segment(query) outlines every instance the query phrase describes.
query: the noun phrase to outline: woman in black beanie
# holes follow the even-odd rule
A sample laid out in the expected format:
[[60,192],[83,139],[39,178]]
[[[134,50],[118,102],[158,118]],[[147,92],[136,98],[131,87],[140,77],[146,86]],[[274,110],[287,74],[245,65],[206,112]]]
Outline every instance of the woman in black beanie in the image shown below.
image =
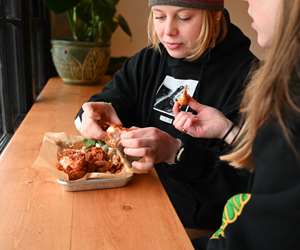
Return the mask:
[[173,104],[185,88],[198,101],[219,109],[234,123],[238,122],[238,109],[241,95],[252,63],[255,58],[249,50],[250,42],[237,27],[230,23],[228,14],[223,8],[223,1],[219,0],[149,0],[150,10],[148,33],[151,44],[139,52],[126,62],[121,70],[116,73],[112,80],[101,93],[94,96],[84,105],[75,122],[78,129],[83,136],[95,139],[101,139],[106,134],[98,124],[100,118],[108,122],[134,128],[128,132],[123,132],[121,136],[121,143],[126,154],[137,159],[131,163],[134,168],[145,170],[155,168],[182,222],[186,228],[200,228],[213,230],[217,227],[224,204],[231,195],[244,190],[243,178],[226,164],[217,160],[223,149],[224,143],[221,139],[196,139],[188,135],[183,131],[176,130],[172,124],[174,117],[172,110]]

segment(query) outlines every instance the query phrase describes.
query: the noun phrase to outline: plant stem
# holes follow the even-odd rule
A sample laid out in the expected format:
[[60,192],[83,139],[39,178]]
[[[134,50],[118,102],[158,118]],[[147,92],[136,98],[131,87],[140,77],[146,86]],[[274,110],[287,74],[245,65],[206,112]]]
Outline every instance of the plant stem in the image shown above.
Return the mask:
[[71,29],[72,35],[74,40],[78,40],[78,38],[76,32],[76,18],[77,20],[76,13],[76,7],[73,8],[68,11],[67,12],[67,16],[69,24]]

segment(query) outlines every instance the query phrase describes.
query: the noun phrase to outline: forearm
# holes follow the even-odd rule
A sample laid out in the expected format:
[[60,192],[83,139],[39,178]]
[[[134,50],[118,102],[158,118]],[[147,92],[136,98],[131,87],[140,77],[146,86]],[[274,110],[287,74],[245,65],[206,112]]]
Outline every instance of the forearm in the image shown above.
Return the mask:
[[184,148],[184,146],[181,140],[177,138],[178,139],[174,140],[173,146],[174,144],[174,148],[173,152],[171,152],[169,159],[166,160],[166,163],[170,164],[174,164],[178,162],[180,159],[181,153],[183,152]]

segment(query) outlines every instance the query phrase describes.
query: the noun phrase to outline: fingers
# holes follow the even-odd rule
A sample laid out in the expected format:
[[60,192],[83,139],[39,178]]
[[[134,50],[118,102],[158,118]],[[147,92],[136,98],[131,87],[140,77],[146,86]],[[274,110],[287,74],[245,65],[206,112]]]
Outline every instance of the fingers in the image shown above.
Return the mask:
[[199,138],[203,137],[204,130],[203,129],[203,125],[199,119],[195,116],[195,117],[190,118],[186,120],[183,126],[183,131],[187,134],[193,137],[197,137]]
[[[192,120],[194,116],[192,113],[188,112],[180,112],[175,118],[173,122],[174,127],[179,130],[185,133],[188,131],[189,127],[187,124],[191,124]],[[188,123],[186,122],[189,121]]]
[[149,158],[152,158],[153,152],[153,150],[149,147],[144,147],[140,148],[124,148],[124,153],[127,155],[137,157],[145,157],[145,156]]
[[153,168],[154,167],[154,163],[150,162],[147,162],[143,159],[139,161],[136,161],[132,162],[132,167],[140,170],[149,170]]
[[87,102],[82,105],[82,108],[87,117],[88,117],[95,120],[100,120],[101,118],[101,112],[98,112],[100,111],[96,108],[97,106],[97,104],[92,102]]
[[82,115],[82,124],[80,130],[81,135],[87,138],[98,139],[96,140],[100,139],[100,140],[104,138],[106,134],[101,128],[98,123],[98,122],[93,119],[89,118],[84,112]]
[[[205,107],[208,107],[205,105],[201,104],[193,98],[191,96],[189,99],[188,106],[192,109],[197,112],[197,113],[202,111]],[[174,115],[175,116],[176,116],[180,113],[181,109],[181,105],[176,101],[173,106],[172,111]]]
[[122,126],[122,123],[115,112],[111,114],[108,116],[108,122],[111,124],[118,125]]
[[125,137],[121,138],[120,144],[124,147],[124,153],[127,155],[137,157],[147,157],[153,159],[154,159],[154,150],[153,148],[155,144],[155,140],[151,137],[140,137],[136,138],[136,134],[135,136],[134,134],[132,138]]
[[115,110],[111,104],[102,102],[87,102],[82,105],[82,108],[84,112],[89,118],[96,120],[102,120],[110,124],[121,125],[122,125],[122,123],[119,118]]
[[189,99],[189,103],[188,104],[190,107],[192,109],[198,113],[202,111],[205,107],[208,107],[205,105],[201,104],[193,98],[192,97]]
[[173,106],[172,111],[175,116],[180,112],[181,104],[180,106],[179,102],[176,101]]
[[160,133],[159,129],[153,127],[149,127],[143,128],[132,127],[127,131],[122,133],[121,135],[121,139],[125,139],[142,138],[154,138],[158,137],[159,133]]
[[152,144],[153,140],[149,138],[121,138],[121,145],[126,148],[138,148],[147,147]]
[[155,161],[154,153],[152,148],[151,147],[143,146],[141,145],[147,145],[147,140],[143,141],[144,140],[132,139],[125,139],[127,140],[122,140],[122,146],[126,145],[124,148],[124,153],[129,156],[140,158],[142,158],[138,161],[133,161],[132,163],[132,167],[133,167],[140,170],[148,170],[154,167]]
[[[124,148],[124,154],[135,157],[143,158],[145,162],[150,163],[151,167],[154,163],[163,162],[167,160],[165,159],[169,159],[170,148],[172,148],[172,144],[170,135],[156,128],[150,127],[145,128],[138,128],[128,132],[121,135],[121,143]],[[137,163],[141,169],[143,164]]]

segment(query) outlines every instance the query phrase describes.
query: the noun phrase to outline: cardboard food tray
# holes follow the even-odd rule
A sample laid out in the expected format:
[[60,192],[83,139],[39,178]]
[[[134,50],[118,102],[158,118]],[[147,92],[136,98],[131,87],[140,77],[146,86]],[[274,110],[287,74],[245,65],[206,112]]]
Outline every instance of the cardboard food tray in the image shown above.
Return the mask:
[[[61,142],[72,143],[76,143],[83,140],[83,137],[79,136],[69,136],[64,133],[57,133],[47,132],[44,136],[43,140],[38,157],[32,167],[39,168],[45,168],[52,172],[57,179],[57,183],[63,187],[65,191],[80,191],[98,189],[104,189],[121,187],[126,185],[133,177],[133,173],[144,173],[136,171],[132,168],[130,163],[124,158],[122,158],[124,165],[123,169],[119,173],[115,174],[109,173],[87,173],[83,178],[76,180],[68,180],[68,176],[62,171],[60,171],[56,168],[57,160],[57,153],[59,149]],[[119,150],[117,153],[120,154]]]
[[74,191],[83,191],[87,190],[104,189],[114,188],[121,187],[125,186],[132,178],[134,176],[130,176],[117,178],[99,179],[93,179],[81,180],[69,181],[58,179],[57,178],[57,183],[63,186],[64,190],[67,191],[73,192]]

